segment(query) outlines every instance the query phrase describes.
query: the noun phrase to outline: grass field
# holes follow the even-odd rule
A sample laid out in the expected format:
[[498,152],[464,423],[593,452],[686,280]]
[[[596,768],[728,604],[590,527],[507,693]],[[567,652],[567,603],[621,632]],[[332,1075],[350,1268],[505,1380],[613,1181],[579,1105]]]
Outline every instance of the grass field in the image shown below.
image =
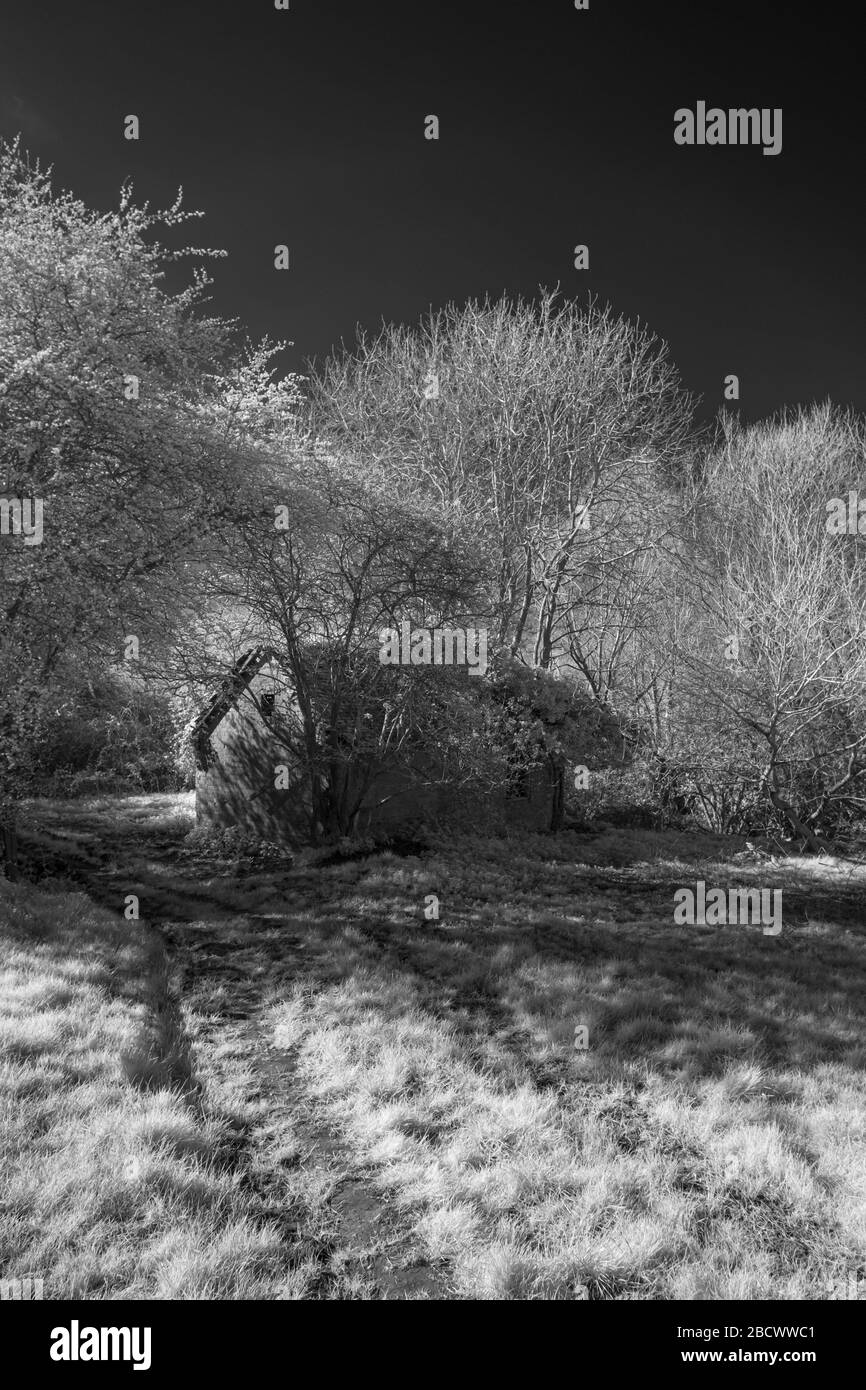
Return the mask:
[[0,1021],[0,1265],[4,1279],[30,1274],[44,1278],[45,1297],[193,1298],[291,1295],[291,1276],[279,1230],[259,1220],[255,1202],[226,1159],[225,1128],[200,1102],[160,939],[138,923],[117,920],[79,894],[44,895],[0,882],[2,957]]
[[[866,1268],[866,907],[866,870],[834,861],[733,859],[741,843],[652,831],[440,843],[427,855],[255,866],[184,848],[190,808],[182,800],[156,797],[35,807],[25,842],[63,889],[84,884],[95,901],[0,884],[3,931],[3,1274],[44,1274],[47,1298],[82,1287],[91,1297],[825,1299]],[[700,878],[718,886],[783,888],[785,925],[777,938],[755,926],[675,927],[672,893]],[[129,893],[139,897],[142,923],[122,920]]]

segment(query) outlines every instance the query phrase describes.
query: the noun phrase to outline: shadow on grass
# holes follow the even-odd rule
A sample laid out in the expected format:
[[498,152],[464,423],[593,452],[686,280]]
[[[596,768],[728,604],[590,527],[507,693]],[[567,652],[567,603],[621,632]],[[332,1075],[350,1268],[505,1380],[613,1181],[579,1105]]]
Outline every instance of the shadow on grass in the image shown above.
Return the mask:
[[[579,862],[547,859],[537,893],[514,882],[539,863],[512,855],[508,871],[500,870],[499,902],[464,891],[459,874],[453,887],[443,883],[443,870],[419,859],[407,894],[420,903],[427,892],[442,891],[441,921],[428,921],[405,905],[407,892],[398,868],[382,855],[349,880],[295,875],[293,897],[307,898],[308,912],[292,924],[315,949],[322,979],[337,983],[362,970],[397,971],[411,982],[419,1006],[471,1034],[485,1033],[521,1051],[537,1084],[558,1085],[565,1067],[573,1081],[575,1028],[587,1027],[590,1047],[579,1061],[583,1080],[602,1079],[623,1070],[673,1074],[688,1079],[719,1076],[735,1062],[801,1069],[836,1063],[859,1069],[866,1063],[866,950],[862,882],[835,884],[829,890],[796,870],[704,865],[692,873],[713,885],[782,887],[784,912],[781,936],[764,936],[760,925],[692,927],[673,924],[673,893],[690,879],[671,865],[654,865],[652,877],[630,881],[615,873],[603,876]],[[487,868],[477,856],[473,866],[482,882]],[[389,874],[399,880],[389,892]]]
[[[103,870],[107,852],[123,858],[148,919],[188,934],[187,947],[200,948],[202,967],[220,979],[214,1010],[234,1017],[233,1000],[245,982],[256,980],[256,957],[266,977],[279,972],[281,945],[302,944],[321,988],[364,970],[395,971],[407,979],[418,1005],[476,1039],[485,1060],[484,1034],[523,1057],[535,1085],[548,1086],[581,1078],[586,1081],[644,1070],[692,1078],[718,1076],[734,1062],[808,1068],[836,1062],[859,1068],[866,1062],[866,879],[852,871],[801,863],[730,864],[739,843],[716,836],[634,830],[601,834],[528,835],[505,841],[470,838],[453,845],[441,840],[430,854],[416,855],[409,841],[385,853],[340,856],[243,882],[229,873],[202,878],[142,864],[135,847],[163,860],[170,848],[163,829],[178,798],[151,797],[89,803],[71,821],[69,805],[43,805],[50,827],[45,852],[63,861],[78,837],[100,842],[102,853],[85,855],[79,878],[100,901],[117,908],[118,879]],[[783,890],[783,930],[779,937],[764,937],[760,926],[690,927],[673,924],[673,892],[702,878],[710,886],[777,887]],[[182,1089],[192,1085],[166,976],[163,997],[154,1005],[163,1035],[158,1044],[144,1038],[132,1067],[144,1086],[170,1074]],[[426,921],[420,908],[428,892],[442,896],[441,921]],[[587,1027],[590,1045],[583,1057],[575,1057],[575,1029]],[[68,843],[57,848],[57,816],[63,816]]]

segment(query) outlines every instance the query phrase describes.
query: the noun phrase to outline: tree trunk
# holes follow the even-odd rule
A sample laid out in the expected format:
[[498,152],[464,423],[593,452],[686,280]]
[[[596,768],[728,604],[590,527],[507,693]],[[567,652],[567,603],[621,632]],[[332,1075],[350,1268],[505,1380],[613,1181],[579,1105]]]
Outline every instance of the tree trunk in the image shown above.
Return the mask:
[[831,846],[817,836],[811,828],[803,822],[794,809],[781,794],[776,781],[774,768],[774,784],[769,788],[772,804],[785,818],[795,833],[803,839],[804,847],[808,846],[814,854],[830,850]]
[[563,829],[565,808],[565,767],[560,761],[551,760],[551,765],[553,784],[550,826],[550,830],[553,834]]
[[7,821],[0,829],[0,849],[2,849],[2,857],[3,871],[7,880],[14,881],[18,878],[17,865],[17,836],[15,824]]

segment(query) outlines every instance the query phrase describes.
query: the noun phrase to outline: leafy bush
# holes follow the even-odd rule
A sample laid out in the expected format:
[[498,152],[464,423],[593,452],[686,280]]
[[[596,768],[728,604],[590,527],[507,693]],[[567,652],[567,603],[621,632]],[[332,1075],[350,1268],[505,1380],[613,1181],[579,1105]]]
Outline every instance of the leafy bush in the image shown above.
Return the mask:
[[32,775],[32,791],[37,794],[64,796],[124,791],[142,793],[181,790],[183,780],[178,771],[174,753],[175,733],[173,716],[168,701],[160,695],[146,691],[117,676],[107,676],[97,682],[85,682],[42,711],[38,761]]
[[602,822],[622,827],[651,828],[659,824],[659,805],[650,765],[647,760],[639,760],[624,768],[604,768],[591,771],[587,788],[579,790],[569,781],[566,792],[566,814],[568,823],[575,828],[590,828]]
[[183,843],[184,851],[199,857],[243,861],[259,865],[269,862],[283,862],[294,858],[286,847],[263,839],[239,826],[222,827],[197,826],[185,838]]

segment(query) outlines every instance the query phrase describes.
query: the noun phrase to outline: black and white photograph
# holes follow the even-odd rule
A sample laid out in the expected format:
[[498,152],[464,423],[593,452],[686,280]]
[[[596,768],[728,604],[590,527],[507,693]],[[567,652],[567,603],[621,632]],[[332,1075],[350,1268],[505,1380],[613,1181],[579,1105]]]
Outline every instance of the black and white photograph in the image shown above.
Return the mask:
[[[571,1314],[572,1336],[630,1374],[718,1361],[829,1368],[855,1321],[836,1306],[866,1299],[866,432],[863,79],[856,10],[836,5],[615,0],[398,4],[391,0],[11,1],[0,17],[0,1326],[44,1374],[220,1372],[229,1341],[254,1336],[264,1356],[302,1325],[276,1303],[585,1301],[619,1308]],[[208,1361],[175,1340],[207,1325]]]

